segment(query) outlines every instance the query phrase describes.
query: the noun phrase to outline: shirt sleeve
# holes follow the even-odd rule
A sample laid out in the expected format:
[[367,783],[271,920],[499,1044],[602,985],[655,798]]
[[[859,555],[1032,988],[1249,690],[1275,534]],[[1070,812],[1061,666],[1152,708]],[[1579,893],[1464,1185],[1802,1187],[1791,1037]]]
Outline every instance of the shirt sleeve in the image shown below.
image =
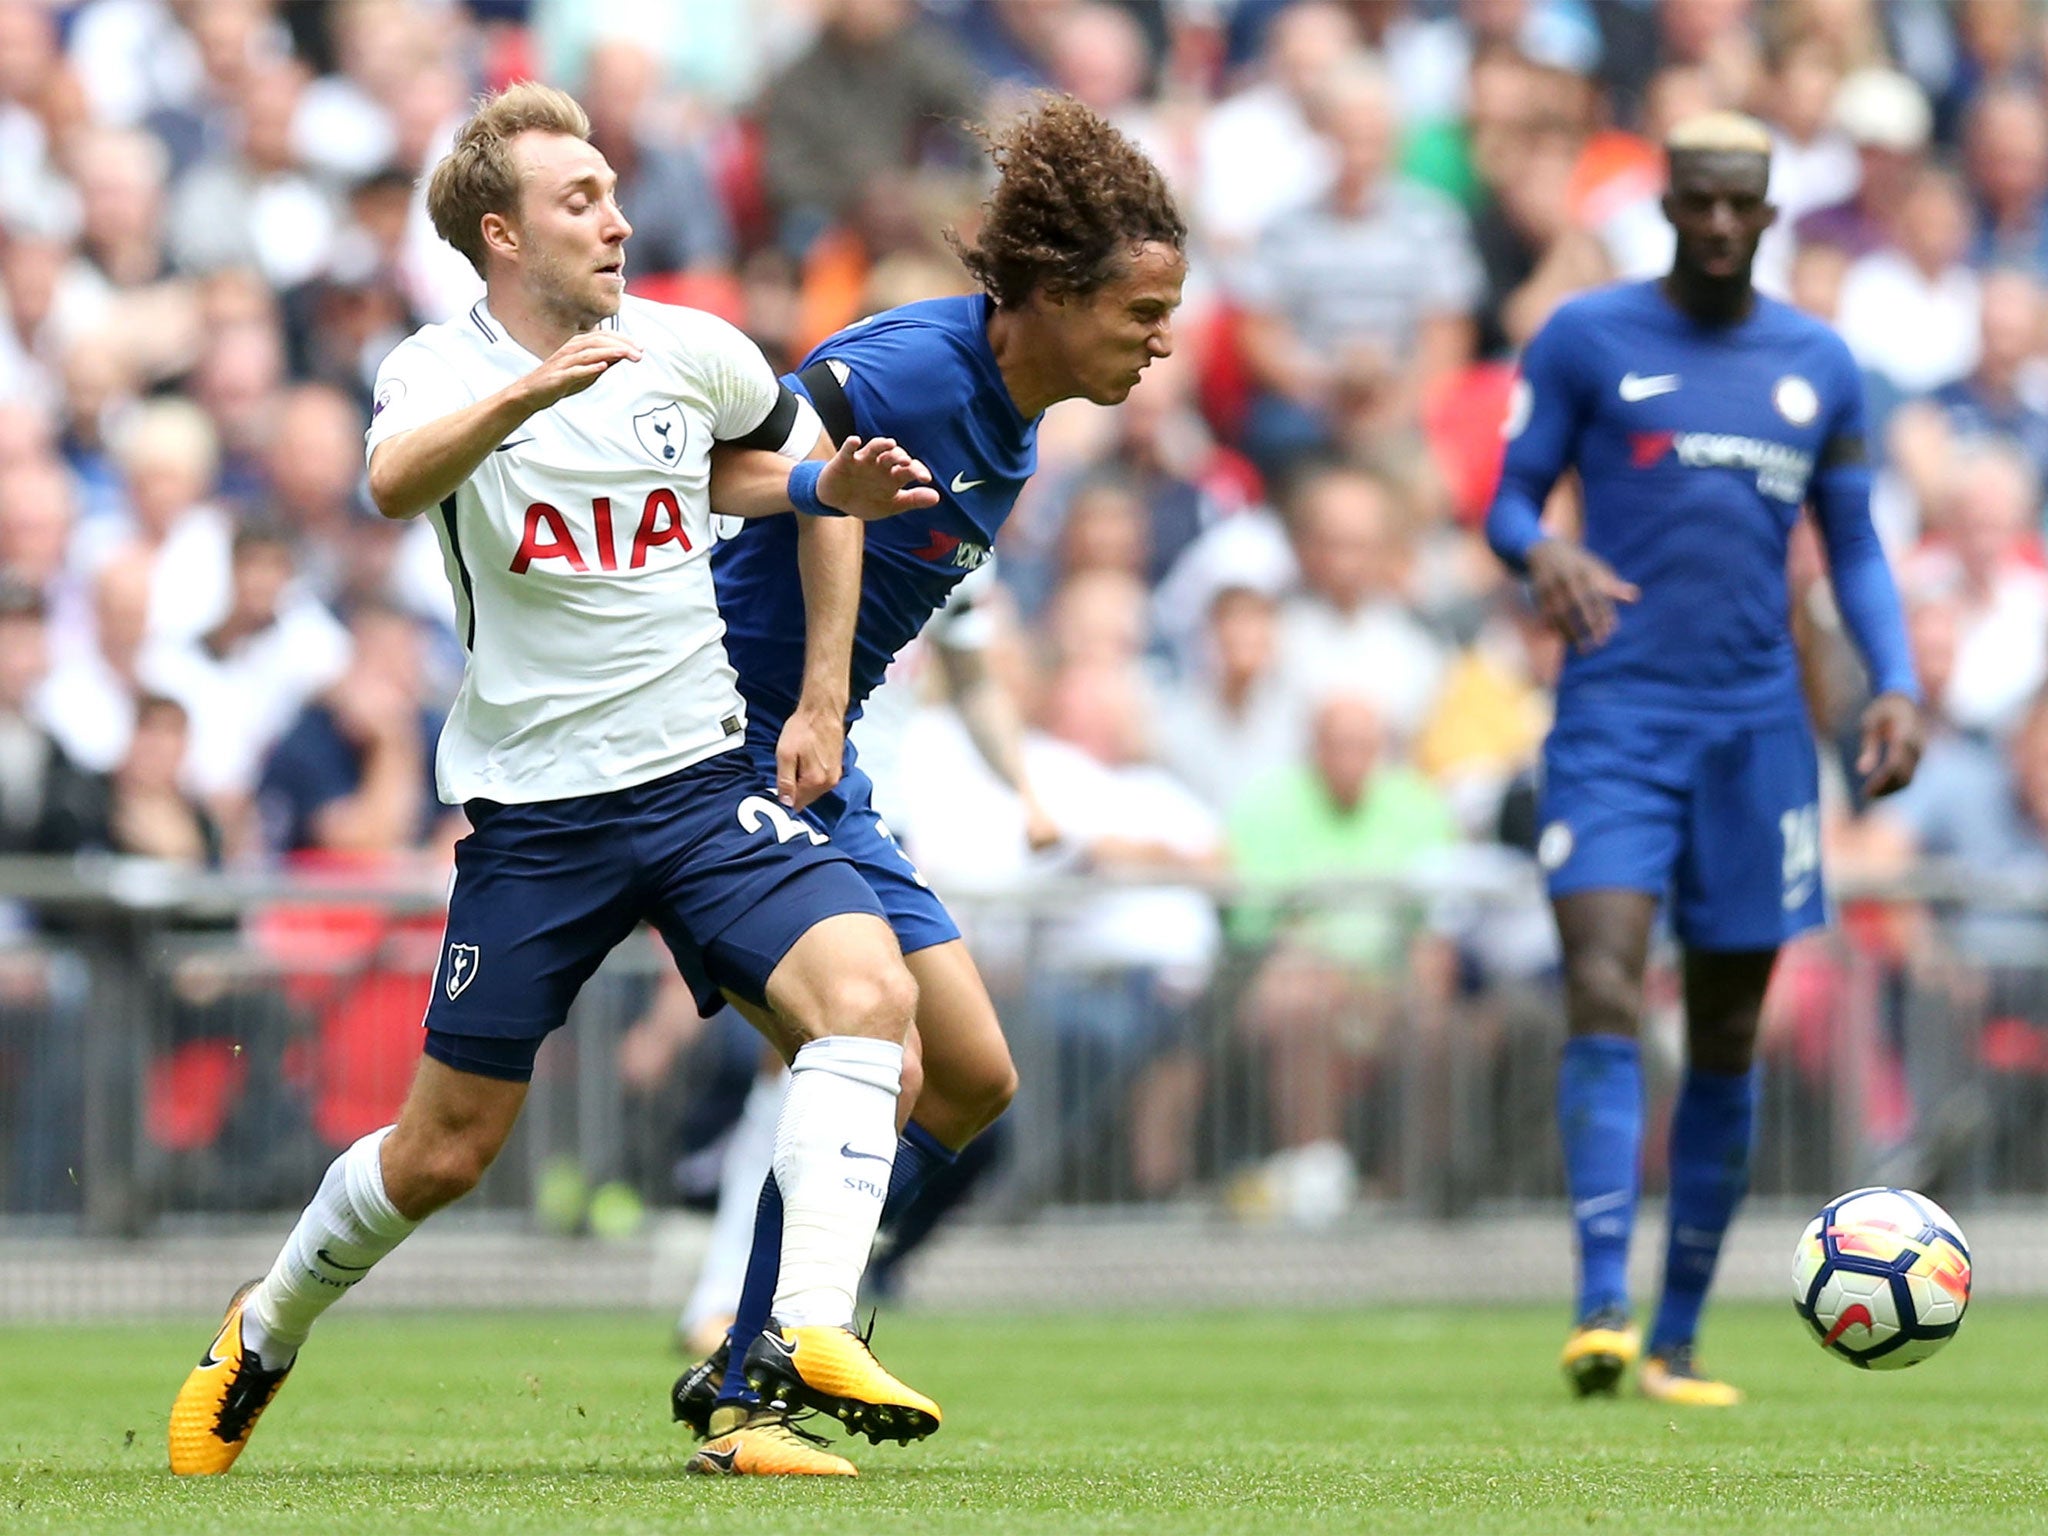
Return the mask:
[[758,346],[735,326],[706,314],[699,334],[692,339],[686,364],[700,373],[712,411],[713,440],[727,444],[747,438],[767,421],[782,398],[784,388]]
[[1873,693],[1899,693],[1916,700],[1920,696],[1899,596],[1870,514],[1872,479],[1865,439],[1865,414],[1861,372],[1844,346],[1840,351],[1835,413],[1823,446],[1810,497],[1827,552],[1830,576],[1839,609],[1865,660]]
[[469,406],[476,398],[451,365],[417,335],[397,345],[378,368],[371,419],[366,432],[366,458],[384,440]]
[[1545,502],[1574,451],[1585,414],[1584,395],[1573,361],[1573,312],[1569,307],[1551,318],[1531,341],[1522,358],[1502,430],[1507,446],[1501,478],[1486,524],[1489,544],[1504,562],[1518,572],[1526,572],[1528,550],[1543,537],[1539,519]]

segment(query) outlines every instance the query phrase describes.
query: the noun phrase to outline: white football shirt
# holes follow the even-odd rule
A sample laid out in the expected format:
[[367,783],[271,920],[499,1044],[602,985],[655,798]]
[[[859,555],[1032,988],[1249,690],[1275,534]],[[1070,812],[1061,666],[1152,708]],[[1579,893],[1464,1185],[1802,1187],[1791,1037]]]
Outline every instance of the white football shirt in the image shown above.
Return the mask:
[[[588,388],[532,416],[490,454],[449,500],[432,511],[468,652],[464,676],[440,739],[436,777],[442,799],[526,803],[633,787],[686,767],[744,741],[745,712],[725,653],[710,567],[709,454],[714,443],[740,440],[764,425],[779,400],[780,384],[759,349],[738,330],[708,313],[628,297],[606,328],[621,330],[641,345],[641,361],[614,364]],[[426,326],[392,351],[379,370],[367,447],[480,401],[540,365],[480,303],[454,321]],[[804,407],[780,447],[790,457],[807,454],[820,431],[815,413]]]

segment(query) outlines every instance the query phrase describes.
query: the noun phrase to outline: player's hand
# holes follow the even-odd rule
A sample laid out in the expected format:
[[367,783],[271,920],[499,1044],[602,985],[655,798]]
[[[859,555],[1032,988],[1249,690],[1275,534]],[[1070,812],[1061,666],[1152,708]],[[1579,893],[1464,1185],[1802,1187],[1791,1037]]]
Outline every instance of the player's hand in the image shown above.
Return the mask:
[[1027,788],[1022,796],[1025,819],[1025,833],[1028,849],[1034,853],[1042,852],[1059,844],[1063,835],[1060,827],[1033,793]]
[[638,344],[616,331],[582,331],[572,336],[522,380],[527,399],[535,413],[590,387],[599,376],[617,363],[638,361],[643,354]]
[[1610,638],[1616,625],[1615,603],[1635,602],[1641,594],[1635,585],[1621,579],[1601,558],[1569,540],[1546,537],[1528,551],[1528,568],[1539,609],[1569,644],[1582,652],[1596,649]]
[[836,786],[842,776],[846,736],[844,713],[800,704],[780,733],[777,745],[777,793],[782,805],[799,811]]
[[1873,799],[1888,795],[1910,784],[1925,746],[1925,719],[1918,704],[1902,693],[1885,693],[1877,697],[1865,708],[1861,723],[1861,744],[1857,764],[1866,798]]
[[936,489],[928,485],[932,477],[927,467],[888,437],[865,440],[853,435],[843,441],[820,475],[817,488],[819,499],[830,508],[867,521],[934,506],[940,498]]

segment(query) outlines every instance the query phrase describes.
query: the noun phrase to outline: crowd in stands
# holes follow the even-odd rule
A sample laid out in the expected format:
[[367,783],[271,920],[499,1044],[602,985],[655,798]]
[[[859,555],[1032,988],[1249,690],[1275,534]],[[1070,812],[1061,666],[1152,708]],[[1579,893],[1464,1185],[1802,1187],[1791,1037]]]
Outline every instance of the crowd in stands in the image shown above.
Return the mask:
[[[114,849],[206,864],[441,859],[462,825],[432,794],[432,741],[462,659],[432,531],[376,517],[363,496],[361,437],[378,362],[412,328],[466,309],[478,279],[429,229],[420,184],[473,94],[531,74],[576,92],[621,182],[633,290],[727,315],[784,368],[831,331],[877,308],[967,287],[942,231],[971,225],[987,175],[968,123],[1053,88],[1086,100],[1155,156],[1188,213],[1192,269],[1174,351],[1121,407],[1056,406],[1040,431],[1041,467],[999,545],[990,656],[1033,726],[1031,777],[1069,867],[1289,876],[1397,872],[1454,850],[1535,844],[1529,789],[1559,652],[1480,539],[1516,352],[1565,297],[1600,282],[1662,273],[1672,241],[1658,211],[1663,130],[1706,107],[1748,109],[1771,127],[1778,220],[1759,257],[1759,286],[1837,325],[1866,370],[1878,464],[1877,519],[1904,591],[1937,736],[1919,790],[1866,816],[1844,771],[1830,773],[1828,835],[1839,867],[1900,870],[1921,854],[2048,869],[2047,585],[2040,510],[2048,457],[2048,15],[2031,0],[665,0],[0,0],[0,850]],[[1047,1015],[1142,1044],[1163,1123],[1200,1087],[1176,1058],[1177,1020],[1234,944],[1259,949],[1231,1027],[1270,1068],[1272,1146],[1329,1164],[1350,1085],[1396,1009],[1437,1010],[1464,982],[1440,935],[1382,922],[1215,909],[1165,892],[1107,894],[1054,938],[1064,974],[1118,973],[1124,1012],[1051,996]],[[889,808],[935,881],[1032,868],[1024,822],[939,709],[909,723]],[[1800,631],[1820,734],[1850,731],[1863,685],[1833,619],[1816,544],[1795,549]],[[1142,1131],[1137,1183],[1164,1192],[1186,1176],[1184,1151]],[[1541,937],[1501,965],[1541,969]]]

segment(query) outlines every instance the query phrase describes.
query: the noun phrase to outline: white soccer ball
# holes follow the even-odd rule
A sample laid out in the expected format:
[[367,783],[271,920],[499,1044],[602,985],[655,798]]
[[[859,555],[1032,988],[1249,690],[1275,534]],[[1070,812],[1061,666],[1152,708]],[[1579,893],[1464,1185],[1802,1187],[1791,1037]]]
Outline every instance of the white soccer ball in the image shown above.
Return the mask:
[[1938,1351],[1957,1330],[1968,1303],[1972,1273],[1969,1249],[1959,1227],[1942,1207],[1916,1192],[1874,1186],[1853,1191],[1829,1203],[1808,1225],[1794,1254],[1794,1304],[1824,1348],[1858,1367],[1894,1370],[1915,1364]]

